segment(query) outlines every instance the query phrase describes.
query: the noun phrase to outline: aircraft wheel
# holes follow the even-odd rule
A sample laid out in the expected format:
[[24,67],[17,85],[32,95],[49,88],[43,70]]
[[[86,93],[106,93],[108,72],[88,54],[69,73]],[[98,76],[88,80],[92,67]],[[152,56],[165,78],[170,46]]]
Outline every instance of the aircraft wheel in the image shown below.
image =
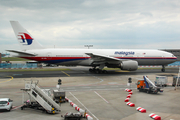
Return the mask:
[[160,70],[163,72],[165,72],[165,69],[163,68]]
[[89,72],[93,72],[93,69],[91,68],[90,67]]
[[107,73],[107,71],[106,70],[102,70],[102,73]]
[[148,89],[147,92],[148,95],[150,93]]
[[157,94],[157,92],[154,92],[154,94]]
[[161,71],[164,72],[165,72],[165,66],[163,64],[162,67]]
[[97,69],[94,71],[98,74],[102,71],[98,69]]
[[98,74],[98,70],[96,69],[94,69],[94,72]]

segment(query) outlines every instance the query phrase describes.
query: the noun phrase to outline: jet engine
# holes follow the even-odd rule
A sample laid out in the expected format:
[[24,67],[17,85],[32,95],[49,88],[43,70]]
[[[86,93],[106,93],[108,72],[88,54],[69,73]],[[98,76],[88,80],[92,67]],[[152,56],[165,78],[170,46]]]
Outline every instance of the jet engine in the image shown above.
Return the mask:
[[137,61],[133,61],[129,60],[127,61],[122,61],[121,65],[120,66],[121,69],[123,70],[134,71],[138,69],[138,62]]

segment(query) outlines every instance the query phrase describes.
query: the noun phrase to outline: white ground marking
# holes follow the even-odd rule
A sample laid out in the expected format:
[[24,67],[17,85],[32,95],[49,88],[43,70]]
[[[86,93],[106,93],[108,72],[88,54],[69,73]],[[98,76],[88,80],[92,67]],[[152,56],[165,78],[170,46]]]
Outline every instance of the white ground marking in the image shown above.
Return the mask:
[[103,99],[106,103],[110,103],[108,101],[95,91],[94,91],[97,95]]
[[96,120],[100,120],[93,114],[92,113],[92,112],[79,101],[70,91],[69,93],[82,105],[95,119],[96,117]]

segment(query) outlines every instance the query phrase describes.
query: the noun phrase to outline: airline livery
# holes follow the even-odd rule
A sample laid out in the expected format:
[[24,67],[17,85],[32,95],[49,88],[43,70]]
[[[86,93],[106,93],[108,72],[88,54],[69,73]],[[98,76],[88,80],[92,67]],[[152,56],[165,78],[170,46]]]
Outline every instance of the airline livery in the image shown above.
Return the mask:
[[123,70],[134,71],[138,69],[138,65],[162,65],[162,72],[166,71],[165,70],[165,66],[176,61],[178,59],[172,54],[164,51],[158,50],[135,49],[69,49],[49,48],[45,48],[40,44],[31,36],[29,32],[20,25],[18,21],[10,21],[10,22],[12,26],[16,37],[22,49],[20,50],[6,50],[11,52],[18,53],[18,57],[33,60],[44,63],[60,65],[69,66],[89,66],[93,67],[89,69],[90,72],[94,72],[98,73],[105,72],[107,71],[103,70],[104,67],[115,68],[119,68]]

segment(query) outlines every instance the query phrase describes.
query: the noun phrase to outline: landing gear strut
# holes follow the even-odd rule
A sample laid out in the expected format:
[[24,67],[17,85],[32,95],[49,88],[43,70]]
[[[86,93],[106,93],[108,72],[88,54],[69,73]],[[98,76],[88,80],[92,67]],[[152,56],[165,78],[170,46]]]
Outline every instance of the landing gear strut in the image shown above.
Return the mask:
[[94,69],[90,68],[89,71],[89,72],[94,73],[100,74],[101,73],[107,73],[107,71],[106,70],[102,70],[98,68],[96,70],[96,67],[92,68]]
[[165,66],[163,64],[162,67],[161,71],[164,72],[165,72]]

